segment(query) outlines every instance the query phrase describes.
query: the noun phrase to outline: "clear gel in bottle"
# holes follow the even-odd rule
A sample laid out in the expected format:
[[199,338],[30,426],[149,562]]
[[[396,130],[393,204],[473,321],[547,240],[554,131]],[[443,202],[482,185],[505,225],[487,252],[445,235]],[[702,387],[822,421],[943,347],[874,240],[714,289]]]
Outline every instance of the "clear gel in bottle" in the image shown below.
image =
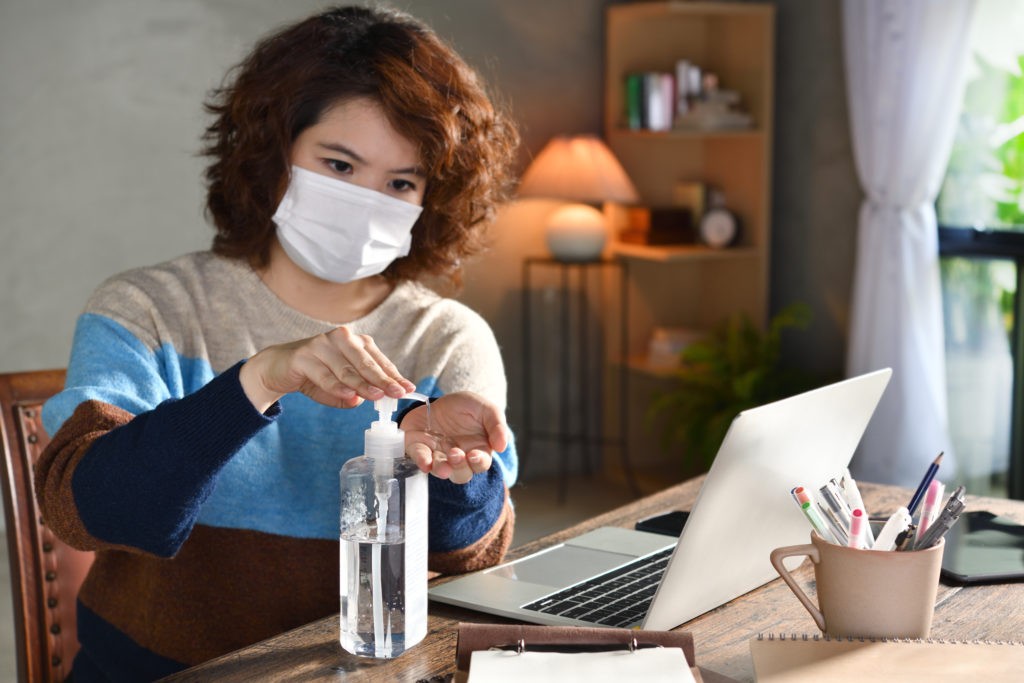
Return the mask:
[[[341,510],[340,515],[340,645],[354,655],[393,659],[423,639],[427,630],[427,477],[404,453],[404,433],[391,418],[398,405],[396,399],[385,398],[375,402],[378,418],[365,433],[364,455],[348,461],[340,471]],[[409,393],[408,398],[426,400],[425,396]]]

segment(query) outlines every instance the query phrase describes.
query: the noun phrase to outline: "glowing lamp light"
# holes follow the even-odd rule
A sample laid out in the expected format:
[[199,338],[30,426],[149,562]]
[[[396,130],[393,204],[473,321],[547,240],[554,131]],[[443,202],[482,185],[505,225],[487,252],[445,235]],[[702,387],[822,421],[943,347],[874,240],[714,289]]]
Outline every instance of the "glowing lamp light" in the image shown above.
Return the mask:
[[546,228],[546,242],[554,258],[561,261],[592,261],[600,258],[607,240],[608,230],[605,218],[597,206],[606,202],[634,203],[639,199],[635,187],[614,155],[600,139],[591,134],[572,137],[559,136],[552,139],[541,151],[525,172],[520,184],[518,193],[520,197],[557,199],[570,202],[550,215]]

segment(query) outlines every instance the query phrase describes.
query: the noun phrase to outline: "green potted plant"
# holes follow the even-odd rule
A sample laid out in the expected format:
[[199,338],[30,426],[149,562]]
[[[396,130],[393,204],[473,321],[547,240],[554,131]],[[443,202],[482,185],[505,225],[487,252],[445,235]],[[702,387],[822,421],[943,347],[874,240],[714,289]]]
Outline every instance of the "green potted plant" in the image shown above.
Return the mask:
[[781,361],[781,337],[786,328],[805,328],[811,319],[810,308],[804,304],[797,303],[786,307],[772,318],[766,330],[762,330],[742,313],[731,316],[711,331],[707,337],[688,346],[680,354],[680,365],[673,373],[671,388],[655,394],[647,414],[648,427],[653,429],[659,420],[663,447],[678,445],[683,447],[684,464],[697,471],[707,471],[733,418],[743,410],[799,393],[819,385],[820,381],[808,373],[784,366]]

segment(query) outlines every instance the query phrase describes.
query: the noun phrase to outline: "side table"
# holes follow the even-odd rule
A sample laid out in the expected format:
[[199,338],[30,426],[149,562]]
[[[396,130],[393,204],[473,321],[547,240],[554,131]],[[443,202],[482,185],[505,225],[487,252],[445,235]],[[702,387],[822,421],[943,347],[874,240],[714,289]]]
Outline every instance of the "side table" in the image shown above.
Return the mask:
[[[606,365],[605,346],[610,311],[606,301],[603,277],[608,270],[617,271],[620,296],[618,323],[620,355],[624,355],[627,347],[628,293],[627,263],[620,260],[605,260],[570,262],[541,257],[526,257],[522,267],[523,428],[518,436],[524,471],[529,463],[531,445],[539,441],[556,442],[558,450],[558,498],[560,503],[566,500],[571,450],[579,448],[584,474],[590,475],[594,454],[609,445],[619,450],[624,477],[634,495],[640,496],[628,455],[628,419],[626,403],[628,372],[624,357],[617,364],[619,384],[615,406],[618,416],[618,434],[607,436],[601,420],[593,420],[591,408],[596,404],[599,411],[605,409],[602,373],[589,372],[595,365],[603,370]],[[542,329],[545,335],[536,335],[533,282],[535,271],[540,269],[554,270],[557,277],[557,313],[554,329]],[[555,429],[538,429],[534,423],[537,395],[533,377],[539,372],[557,382],[558,401],[550,409]],[[539,369],[536,362],[547,354],[534,353],[545,338],[556,347],[557,367]],[[589,330],[595,327],[599,333],[591,335]]]

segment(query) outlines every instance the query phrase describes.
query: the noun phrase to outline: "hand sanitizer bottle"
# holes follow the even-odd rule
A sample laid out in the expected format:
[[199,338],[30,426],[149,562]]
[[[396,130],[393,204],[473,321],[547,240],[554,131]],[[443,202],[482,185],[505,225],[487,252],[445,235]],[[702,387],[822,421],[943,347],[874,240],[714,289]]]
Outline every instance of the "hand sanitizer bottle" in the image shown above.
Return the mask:
[[[396,399],[385,398],[375,402],[378,418],[365,433],[364,454],[345,463],[340,472],[341,509],[340,514],[340,645],[354,655],[381,658],[394,658],[420,641],[427,632],[427,477],[404,452],[404,433],[391,418],[398,405]],[[409,394],[414,398],[426,400],[425,395]]]

